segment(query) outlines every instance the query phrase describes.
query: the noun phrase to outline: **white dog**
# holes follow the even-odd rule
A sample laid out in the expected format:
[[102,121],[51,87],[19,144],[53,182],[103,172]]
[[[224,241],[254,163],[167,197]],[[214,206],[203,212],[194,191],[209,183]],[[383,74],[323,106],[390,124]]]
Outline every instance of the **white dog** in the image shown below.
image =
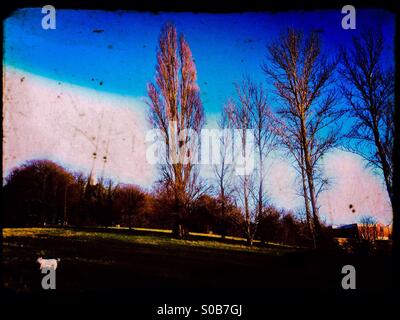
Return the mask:
[[41,257],[40,256],[37,260],[37,261],[40,265],[40,270],[47,268],[48,269],[52,269],[56,270],[57,266],[57,265],[60,260],[59,258],[55,259],[44,259]]

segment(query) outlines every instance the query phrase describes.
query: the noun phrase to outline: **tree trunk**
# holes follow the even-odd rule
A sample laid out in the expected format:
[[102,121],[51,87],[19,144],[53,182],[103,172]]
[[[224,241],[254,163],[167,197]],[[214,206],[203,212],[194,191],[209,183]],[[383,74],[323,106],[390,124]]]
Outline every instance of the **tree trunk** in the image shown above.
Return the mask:
[[258,204],[258,210],[257,214],[256,219],[260,216],[261,216],[263,208],[264,203],[263,202],[264,198],[263,191],[264,173],[263,171],[264,167],[263,156],[261,148],[261,146],[257,146],[259,147],[259,163],[260,161],[259,168],[260,171],[259,176],[260,174],[259,180],[260,178],[259,185]]
[[67,194],[68,186],[65,186],[64,201],[64,208],[63,221],[63,225],[66,226],[67,224]]
[[373,131],[374,136],[375,144],[377,148],[379,158],[382,165],[382,169],[384,177],[386,187],[392,207],[393,209],[393,190],[392,183],[390,180],[390,170],[381,141],[379,134],[379,131],[378,126],[375,118],[374,122],[374,126]]
[[246,233],[247,243],[250,247],[252,245],[251,226],[251,219],[249,210],[248,193],[248,178],[246,175],[244,178],[244,202],[246,230]]
[[225,207],[225,200],[226,202],[224,188],[221,188],[221,225],[221,238],[224,239],[225,239],[226,233],[226,228]]
[[308,194],[306,176],[304,168],[304,161],[303,152],[301,152],[301,159],[302,163],[300,167],[301,167],[302,183],[303,189],[303,193],[305,205],[307,223],[309,230],[313,240],[313,245],[314,249],[317,247],[316,238],[313,222],[311,216],[310,207],[308,198]]
[[305,124],[302,118],[301,121],[302,146],[304,154],[304,160],[306,168],[305,169],[309,188],[308,189],[310,196],[311,205],[313,214],[313,224],[315,235],[317,239],[320,237],[321,230],[321,226],[320,226],[318,209],[316,201],[315,190],[314,184],[313,169],[308,148],[307,133]]

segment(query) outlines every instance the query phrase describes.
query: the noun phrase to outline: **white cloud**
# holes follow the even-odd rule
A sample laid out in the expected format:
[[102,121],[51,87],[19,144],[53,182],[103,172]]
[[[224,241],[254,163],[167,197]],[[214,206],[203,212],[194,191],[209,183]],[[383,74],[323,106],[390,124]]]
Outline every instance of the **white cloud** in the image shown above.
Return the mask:
[[[372,173],[365,165],[364,161],[358,155],[338,150],[336,150],[326,155],[323,165],[324,174],[329,180],[329,185],[326,190],[321,193],[318,199],[319,211],[322,220],[324,220],[329,224],[344,224],[358,222],[361,216],[366,215],[376,216],[377,220],[386,224],[391,223],[392,213],[388,196],[380,177]],[[267,174],[267,188],[270,194],[271,200],[276,206],[287,209],[301,209],[304,207],[302,198],[299,195],[299,178],[296,179],[296,172],[290,162],[286,159],[277,157],[270,164]],[[348,208],[352,204],[352,209]],[[355,212],[351,211],[355,208]]]
[[[365,168],[365,163],[358,155],[338,150],[326,156],[324,168],[326,174],[331,180],[331,184],[330,189],[322,193],[320,197],[321,212],[325,213],[328,223],[340,224],[358,221],[362,215],[370,215],[374,216],[380,221],[384,223],[391,223],[392,213],[388,195],[383,184],[381,177],[372,173],[369,169]],[[351,210],[350,205],[353,205]]]
[[[144,161],[146,147],[144,137],[148,128],[145,113],[146,107],[142,99],[136,99],[100,92],[66,83],[48,79],[6,66],[3,72],[4,83],[3,110],[3,176],[16,166],[27,160],[35,158],[51,158],[71,168],[88,172],[93,168],[96,175],[101,175],[104,167],[104,176],[113,178],[122,182],[132,182],[145,186],[149,186],[155,178],[155,169]],[[97,153],[97,159],[93,161],[93,152]],[[107,161],[104,166],[103,156],[107,156]]]

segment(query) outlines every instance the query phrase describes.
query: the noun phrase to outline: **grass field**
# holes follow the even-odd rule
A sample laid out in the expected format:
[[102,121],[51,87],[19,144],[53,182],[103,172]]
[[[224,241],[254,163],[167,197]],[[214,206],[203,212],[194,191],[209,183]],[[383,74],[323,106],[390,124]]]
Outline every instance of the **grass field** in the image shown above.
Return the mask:
[[272,290],[339,290],[342,276],[341,269],[344,264],[353,264],[357,270],[357,284],[359,289],[381,291],[391,285],[391,268],[390,257],[360,257],[317,253],[298,248],[291,248],[277,245],[246,247],[242,239],[218,239],[214,236],[194,234],[187,240],[173,239],[168,231],[138,229],[134,230],[103,228],[18,228],[3,230],[3,285],[5,289],[14,292],[34,292],[42,290],[40,284],[42,275],[36,262],[37,257],[61,259],[57,273],[57,291],[103,291],[126,290],[130,288],[175,288],[195,288],[209,289],[228,288],[243,289],[250,288]]

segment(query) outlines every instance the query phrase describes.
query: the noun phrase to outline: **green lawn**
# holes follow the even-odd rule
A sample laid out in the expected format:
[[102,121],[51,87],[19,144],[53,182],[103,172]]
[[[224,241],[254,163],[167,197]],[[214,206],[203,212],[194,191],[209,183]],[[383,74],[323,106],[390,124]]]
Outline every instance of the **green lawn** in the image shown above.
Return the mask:
[[[247,247],[242,239],[230,239],[222,240],[213,236],[194,234],[187,240],[180,240],[172,238],[169,232],[163,232],[159,230],[95,228],[17,228],[3,230],[3,286],[8,290],[15,292],[32,292],[41,290],[40,283],[41,275],[36,261],[38,257],[61,259],[57,273],[57,289],[64,291],[102,291],[138,288],[261,288],[276,290],[299,290],[303,288],[321,290],[339,290],[341,276],[340,271],[343,264],[355,264],[359,271],[359,288],[383,290],[391,280],[370,276],[378,273],[387,278],[392,274],[388,257],[353,257],[342,255],[317,254],[303,249],[285,247],[277,245]],[[363,283],[364,278],[369,280]]]

